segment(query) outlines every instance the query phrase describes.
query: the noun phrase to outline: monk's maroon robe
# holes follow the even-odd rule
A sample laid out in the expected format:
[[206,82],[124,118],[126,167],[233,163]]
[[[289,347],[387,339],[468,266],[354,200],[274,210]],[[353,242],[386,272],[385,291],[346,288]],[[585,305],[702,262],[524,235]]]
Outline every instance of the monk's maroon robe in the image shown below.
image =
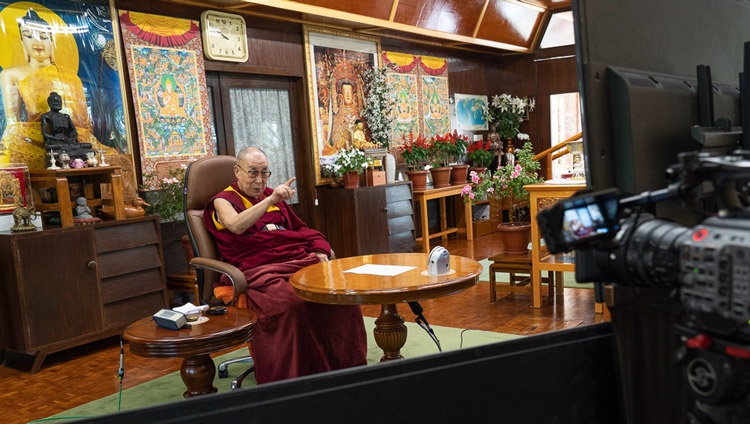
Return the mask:
[[[204,210],[204,222],[215,238],[219,250],[225,261],[233,264],[243,271],[248,281],[248,307],[257,314],[258,319],[252,344],[256,379],[259,383],[274,381],[366,364],[366,335],[360,306],[315,304],[298,298],[288,280],[292,274],[303,267],[319,262],[314,252],[323,252],[330,255],[330,246],[321,233],[306,226],[284,201],[269,209],[261,218],[241,236],[215,226],[213,199]],[[242,194],[236,183],[214,197],[228,200],[238,213],[261,201]],[[261,229],[267,224],[282,225],[286,230],[265,231]],[[273,190],[267,187],[263,195],[270,196]],[[232,284],[223,280],[219,284]]]

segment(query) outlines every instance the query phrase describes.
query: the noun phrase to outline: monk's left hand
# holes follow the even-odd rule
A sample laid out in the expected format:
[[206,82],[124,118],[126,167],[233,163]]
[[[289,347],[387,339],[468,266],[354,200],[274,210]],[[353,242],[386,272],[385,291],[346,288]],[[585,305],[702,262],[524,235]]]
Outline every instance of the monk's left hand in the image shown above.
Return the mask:
[[328,256],[326,254],[319,252],[315,252],[316,256],[319,258],[320,262],[328,262],[329,260]]

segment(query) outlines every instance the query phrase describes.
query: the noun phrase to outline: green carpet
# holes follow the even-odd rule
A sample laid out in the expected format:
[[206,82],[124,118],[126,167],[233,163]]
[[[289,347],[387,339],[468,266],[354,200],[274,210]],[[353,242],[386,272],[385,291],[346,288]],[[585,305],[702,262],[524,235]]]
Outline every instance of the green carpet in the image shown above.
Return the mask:
[[[577,283],[575,279],[575,274],[572,272],[564,272],[564,287],[571,288],[593,288],[593,283]],[[483,266],[483,270],[479,278],[479,282],[489,282],[489,267],[492,262],[488,259],[483,259],[478,262]],[[509,282],[509,275],[506,273],[497,273],[496,281],[500,282],[502,281]]]
[[[186,390],[177,371],[168,375],[123,391],[121,402],[117,393],[88,403],[54,416],[60,422],[64,422],[63,418],[78,419],[114,413],[118,411],[118,403],[122,404],[119,410],[133,409],[185,400],[181,394]],[[510,334],[436,326],[432,327],[441,344],[443,351],[453,350],[513,339],[521,336]],[[437,346],[422,328],[413,322],[407,322],[408,336],[406,344],[400,352],[406,358],[438,353]],[[364,317],[368,336],[368,365],[373,366],[378,364],[383,353],[377,346],[373,338],[374,318]],[[214,383],[220,393],[229,392],[231,380],[242,371],[244,365],[238,364],[229,368],[230,377],[223,379],[215,378]],[[215,358],[215,363],[234,357],[247,355],[247,348],[241,348],[235,351]],[[243,381],[242,388],[246,390],[257,385],[253,374],[252,374]],[[402,311],[405,319],[410,320],[414,317],[410,312]],[[125,379],[127,379],[127,362],[129,353],[126,349],[125,368]],[[425,318],[430,319],[428,310]]]

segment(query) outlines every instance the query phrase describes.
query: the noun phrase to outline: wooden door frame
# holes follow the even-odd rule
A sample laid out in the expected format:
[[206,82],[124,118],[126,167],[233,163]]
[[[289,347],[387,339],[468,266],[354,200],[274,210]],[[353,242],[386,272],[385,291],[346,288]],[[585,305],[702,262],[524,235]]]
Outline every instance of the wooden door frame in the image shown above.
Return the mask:
[[229,98],[229,90],[233,88],[260,88],[288,90],[290,99],[290,110],[291,130],[296,171],[296,187],[298,192],[299,204],[290,205],[297,215],[305,222],[315,228],[317,220],[314,211],[314,203],[316,195],[314,180],[314,169],[312,162],[312,154],[309,131],[307,127],[306,100],[304,94],[304,82],[302,78],[258,75],[207,72],[207,84],[213,88],[214,111],[218,150],[219,154],[236,156],[231,119],[231,115],[222,112],[231,110]]

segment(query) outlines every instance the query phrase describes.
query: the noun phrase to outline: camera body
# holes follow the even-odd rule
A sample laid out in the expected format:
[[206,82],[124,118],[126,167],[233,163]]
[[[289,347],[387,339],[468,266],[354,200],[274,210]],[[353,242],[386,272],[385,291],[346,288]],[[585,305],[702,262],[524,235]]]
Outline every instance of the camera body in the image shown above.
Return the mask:
[[[583,191],[540,212],[536,218],[550,254],[575,250],[577,281],[595,282],[600,287],[604,283],[669,289],[682,307],[682,318],[676,328],[682,343],[675,355],[676,361],[684,366],[687,384],[696,402],[696,413],[714,417],[704,422],[725,422],[715,418],[726,414],[750,420],[750,151],[736,151],[727,155],[715,156],[694,152],[680,154],[680,162],[667,170],[669,184],[666,188],[625,198],[613,189],[595,192]],[[643,212],[657,202],[676,199],[687,205],[710,204],[713,215],[689,227]],[[712,195],[712,202],[705,202]]]

